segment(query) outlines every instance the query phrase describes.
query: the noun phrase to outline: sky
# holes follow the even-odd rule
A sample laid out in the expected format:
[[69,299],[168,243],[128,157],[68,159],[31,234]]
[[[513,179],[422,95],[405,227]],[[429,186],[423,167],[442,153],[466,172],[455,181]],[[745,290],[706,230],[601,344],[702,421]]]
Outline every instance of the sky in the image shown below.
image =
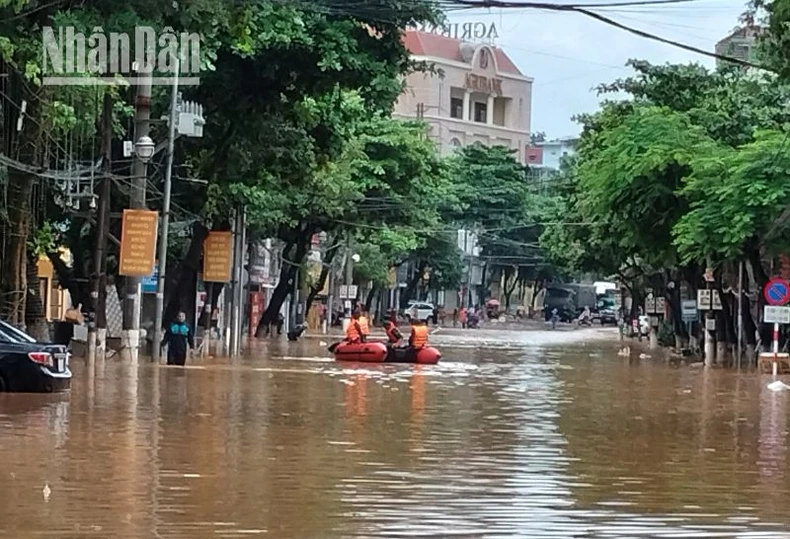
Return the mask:
[[[524,74],[534,79],[533,87],[531,132],[545,132],[549,139],[579,134],[580,128],[571,118],[578,113],[595,111],[600,100],[593,89],[598,85],[626,76],[633,72],[624,65],[631,58],[647,60],[653,63],[683,63],[696,62],[712,68],[716,64],[714,59],[678,48],[636,36],[580,14],[552,12],[530,9],[506,10],[496,9],[447,14],[448,23],[483,22],[496,24],[499,36],[495,43],[505,51]],[[731,32],[738,24],[738,18],[745,9],[745,3],[737,0],[695,0],[688,3],[659,6],[639,6],[599,9],[595,11],[626,25],[713,52],[715,43]],[[592,0],[581,0],[579,4]]]

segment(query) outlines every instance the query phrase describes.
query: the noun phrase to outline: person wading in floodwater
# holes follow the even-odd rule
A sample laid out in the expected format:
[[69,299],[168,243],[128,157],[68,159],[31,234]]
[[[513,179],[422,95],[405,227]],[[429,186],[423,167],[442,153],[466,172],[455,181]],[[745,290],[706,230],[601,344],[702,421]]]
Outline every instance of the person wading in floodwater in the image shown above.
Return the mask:
[[168,345],[167,362],[168,365],[174,365],[185,366],[188,348],[194,349],[194,336],[191,328],[186,322],[186,316],[184,312],[179,312],[177,320],[168,327],[163,340],[160,346]]

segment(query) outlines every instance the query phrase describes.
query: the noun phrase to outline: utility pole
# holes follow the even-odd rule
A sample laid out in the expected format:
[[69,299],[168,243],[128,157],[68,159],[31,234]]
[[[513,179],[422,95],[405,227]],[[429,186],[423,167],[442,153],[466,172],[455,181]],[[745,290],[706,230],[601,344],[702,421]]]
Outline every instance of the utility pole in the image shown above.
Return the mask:
[[110,177],[111,169],[112,114],[113,101],[110,93],[105,93],[104,97],[102,119],[102,137],[101,142],[103,175],[100,181],[100,186],[98,198],[98,208],[95,225],[96,231],[93,267],[94,272],[91,284],[91,296],[92,310],[89,328],[88,347],[88,360],[90,364],[99,356],[104,359],[106,344],[106,245],[109,223],[109,215],[108,208],[110,196],[111,181]]
[[99,236],[97,240],[97,252],[96,259],[99,263],[98,311],[96,316],[97,334],[97,356],[103,360],[106,355],[107,320],[106,318],[107,272],[107,253],[106,249],[110,223],[110,208],[112,181],[111,177],[112,165],[113,110],[113,98],[109,93],[105,93],[103,107],[103,164],[104,174],[102,181],[98,208]]
[[737,329],[738,333],[737,338],[737,366],[740,370],[742,366],[742,355],[743,333],[743,281],[744,263],[742,259],[739,263],[738,294],[738,320]]
[[326,314],[326,318],[323,330],[323,334],[328,334],[331,328],[334,309],[334,264],[330,261],[328,280],[328,293]]
[[[138,360],[140,329],[141,295],[141,278],[126,276],[126,291],[124,301],[123,326],[125,335],[124,344],[127,351],[127,358],[134,362]],[[149,137],[150,130],[151,72],[140,74],[141,79],[137,89],[137,94],[135,104],[135,140],[139,141],[143,137]],[[130,201],[130,209],[145,209],[146,203],[147,164],[142,160],[139,155],[133,160]]]
[[244,252],[246,244],[245,223],[245,211],[243,207],[237,208],[234,226],[233,273],[233,284],[231,292],[230,311],[230,356],[235,357],[240,354],[241,342],[241,306],[243,297],[242,274],[242,270],[244,263]]
[[[237,325],[236,326],[236,347],[234,351],[235,356],[241,355],[241,346],[243,319],[244,289],[242,277],[244,273],[245,254],[248,252],[247,244],[246,223],[246,208],[242,205],[239,210],[239,231],[240,235],[239,240],[238,286],[236,298],[236,304],[235,308]],[[249,270],[246,275],[249,284]]]
[[[346,271],[345,282],[350,295],[350,290],[353,283],[353,278],[354,262],[353,258],[354,250],[354,240],[353,233],[349,231],[348,238],[348,254],[346,260]],[[348,298],[352,300],[352,310],[353,308],[353,301],[357,298]]]
[[163,206],[158,258],[158,272],[156,300],[154,332],[152,350],[152,358],[154,362],[158,363],[160,359],[160,346],[163,336],[163,329],[164,301],[166,278],[168,240],[172,182],[172,172],[174,157],[174,147],[176,127],[178,115],[178,75],[180,68],[180,60],[177,58],[171,93],[170,113],[168,127],[167,166],[165,176]]
[[472,275],[473,261],[471,253],[469,251],[469,231],[464,228],[464,254],[467,260],[467,277],[465,285],[465,291],[462,303],[462,307],[468,308],[471,307],[472,302],[471,297]]
[[712,329],[709,329],[709,325],[715,329],[715,314],[713,310],[713,292],[714,284],[712,275],[710,269],[710,261],[705,275],[706,283],[706,288],[711,302],[708,306],[704,319],[704,365],[708,367],[713,365],[715,361],[715,343]]

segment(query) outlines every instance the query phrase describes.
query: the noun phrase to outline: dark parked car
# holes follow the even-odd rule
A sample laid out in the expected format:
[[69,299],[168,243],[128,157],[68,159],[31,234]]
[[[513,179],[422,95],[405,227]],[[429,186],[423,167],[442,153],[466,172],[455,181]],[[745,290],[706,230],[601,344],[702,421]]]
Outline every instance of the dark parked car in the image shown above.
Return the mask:
[[18,329],[0,320],[0,392],[55,392],[69,389],[72,375],[69,369],[69,353],[66,346],[53,344],[39,343],[30,336]]

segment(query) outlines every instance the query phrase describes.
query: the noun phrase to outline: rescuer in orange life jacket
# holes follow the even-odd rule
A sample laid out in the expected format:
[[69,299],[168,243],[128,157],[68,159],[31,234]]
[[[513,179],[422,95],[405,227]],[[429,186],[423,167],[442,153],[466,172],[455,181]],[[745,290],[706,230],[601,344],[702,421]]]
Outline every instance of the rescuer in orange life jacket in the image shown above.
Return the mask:
[[399,330],[397,326],[397,313],[393,310],[390,317],[387,321],[385,325],[385,329],[388,339],[389,343],[395,346],[399,345],[403,337]]
[[359,311],[355,310],[352,314],[352,317],[348,326],[345,334],[346,340],[350,343],[357,343],[361,341],[362,332],[361,330],[359,321],[361,316]]
[[420,350],[427,345],[428,339],[428,328],[422,320],[412,319],[411,336],[410,334],[409,345],[415,354]]
[[370,333],[370,323],[367,310],[364,306],[361,309],[361,313],[359,317],[359,325],[361,340],[362,342],[366,342]]

